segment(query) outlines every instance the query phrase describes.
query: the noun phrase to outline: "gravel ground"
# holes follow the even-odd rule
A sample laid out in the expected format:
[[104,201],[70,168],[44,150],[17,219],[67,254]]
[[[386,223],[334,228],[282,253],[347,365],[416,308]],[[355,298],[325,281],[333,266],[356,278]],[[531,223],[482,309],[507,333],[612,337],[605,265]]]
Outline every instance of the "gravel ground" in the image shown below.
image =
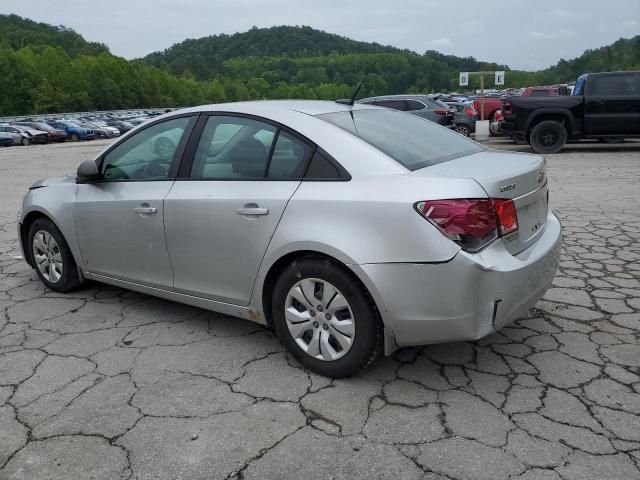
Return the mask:
[[[91,158],[105,142],[0,149],[0,479],[18,479],[307,478],[530,480],[640,479],[640,147],[640,143],[574,145],[548,159],[552,206],[565,224],[562,262],[553,286],[527,317],[480,341],[400,350],[352,379],[333,381],[302,370],[269,331],[248,322],[96,283],[67,296],[47,291],[21,259],[15,231],[15,212],[25,189],[37,178],[73,172],[82,159]],[[502,140],[492,141],[492,147],[528,151]]]

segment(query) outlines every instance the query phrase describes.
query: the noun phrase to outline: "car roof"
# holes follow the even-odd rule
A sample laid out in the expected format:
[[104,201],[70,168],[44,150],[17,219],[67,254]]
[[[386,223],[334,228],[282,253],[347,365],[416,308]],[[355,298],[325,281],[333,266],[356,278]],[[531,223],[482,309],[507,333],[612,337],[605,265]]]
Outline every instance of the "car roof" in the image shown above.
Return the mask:
[[316,100],[263,100],[261,101],[253,101],[213,104],[187,108],[170,112],[171,114],[210,111],[224,111],[238,113],[254,113],[257,109],[263,114],[268,114],[269,110],[273,111],[280,110],[288,110],[315,116],[316,115],[345,111],[356,109],[365,109],[376,108],[358,104],[351,106],[332,101]]
[[423,99],[434,100],[431,96],[424,94],[398,94],[396,95],[390,95],[376,96],[364,98],[358,101],[358,102],[374,100],[409,100],[413,99],[418,100],[425,100]]

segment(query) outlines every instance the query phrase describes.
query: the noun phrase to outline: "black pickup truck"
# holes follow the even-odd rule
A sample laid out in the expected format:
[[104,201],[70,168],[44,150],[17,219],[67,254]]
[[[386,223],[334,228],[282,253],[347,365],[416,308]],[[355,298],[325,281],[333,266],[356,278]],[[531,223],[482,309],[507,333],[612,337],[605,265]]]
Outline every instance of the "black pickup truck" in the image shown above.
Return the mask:
[[605,142],[621,141],[625,138],[640,137],[640,72],[587,73],[578,78],[572,95],[566,96],[532,97],[511,97],[503,100],[502,109],[504,120],[501,124],[501,131],[515,140],[526,140],[536,152],[544,154],[556,153],[562,149],[567,142],[588,138],[598,139]]

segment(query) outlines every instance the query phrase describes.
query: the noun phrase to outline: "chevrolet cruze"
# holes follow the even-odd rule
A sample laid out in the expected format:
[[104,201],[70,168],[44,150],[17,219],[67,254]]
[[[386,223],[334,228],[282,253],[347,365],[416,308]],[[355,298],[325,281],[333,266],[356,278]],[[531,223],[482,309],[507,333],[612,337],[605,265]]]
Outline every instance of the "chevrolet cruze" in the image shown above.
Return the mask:
[[264,101],[204,106],[173,112],[139,126],[82,165],[74,176],[41,180],[30,187],[19,215],[19,235],[25,258],[48,288],[65,293],[92,279],[272,326],[282,342],[305,367],[331,377],[347,376],[371,362],[380,352],[390,353],[403,346],[478,339],[500,329],[526,311],[545,293],[557,269],[562,227],[548,205],[548,184],[542,156],[492,151],[448,129],[412,115],[379,107],[318,101]]

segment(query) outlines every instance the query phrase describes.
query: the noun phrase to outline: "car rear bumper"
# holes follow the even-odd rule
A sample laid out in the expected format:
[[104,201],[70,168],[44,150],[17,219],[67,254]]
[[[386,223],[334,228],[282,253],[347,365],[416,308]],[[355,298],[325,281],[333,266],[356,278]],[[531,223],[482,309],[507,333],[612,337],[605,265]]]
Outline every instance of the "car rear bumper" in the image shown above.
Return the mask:
[[542,297],[551,284],[558,266],[561,242],[561,225],[556,216],[549,211],[544,233],[533,245],[515,256],[508,253],[501,241],[497,241],[481,252],[474,254],[461,251],[449,262],[438,264],[407,264],[403,263],[371,264],[360,266],[376,290],[375,296],[386,326],[394,332],[396,345],[407,346],[479,339],[500,329],[522,315]]

